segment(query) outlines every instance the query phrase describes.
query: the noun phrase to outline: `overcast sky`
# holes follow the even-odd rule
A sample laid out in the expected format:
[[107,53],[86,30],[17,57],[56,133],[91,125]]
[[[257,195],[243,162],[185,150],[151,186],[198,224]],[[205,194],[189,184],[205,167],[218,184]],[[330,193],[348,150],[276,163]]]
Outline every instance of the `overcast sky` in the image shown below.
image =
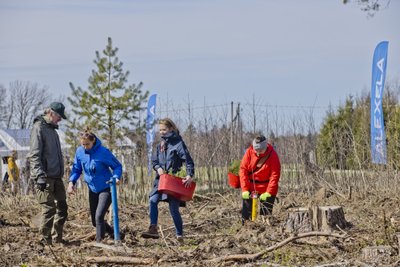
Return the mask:
[[350,94],[357,95],[370,88],[372,56],[376,45],[383,40],[389,41],[387,80],[400,78],[400,1],[391,1],[389,7],[378,12],[371,18],[355,4],[344,5],[341,0],[320,1],[279,0],[274,1],[212,0],[149,0],[145,1],[111,0],[86,1],[80,0],[0,0],[0,83],[6,86],[14,80],[30,81],[49,86],[55,97],[70,94],[69,81],[84,88],[94,66],[95,51],[104,49],[108,37],[112,37],[114,45],[119,48],[119,57],[124,63],[124,70],[130,70],[129,83],[143,82],[145,90],[158,94],[161,99],[170,98],[177,102],[183,102],[190,98],[195,105],[227,103],[231,101],[251,102],[254,94],[259,103],[282,106],[319,106],[338,105]]

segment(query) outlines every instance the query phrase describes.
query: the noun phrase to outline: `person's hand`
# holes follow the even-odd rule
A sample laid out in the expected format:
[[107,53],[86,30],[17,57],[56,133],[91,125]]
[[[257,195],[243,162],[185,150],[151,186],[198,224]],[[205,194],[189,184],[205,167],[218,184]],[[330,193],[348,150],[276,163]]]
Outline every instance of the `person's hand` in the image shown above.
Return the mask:
[[193,182],[193,181],[192,177],[188,175],[188,176],[185,177],[182,181],[184,185],[187,189],[188,186],[189,188],[190,186]]
[[75,194],[76,190],[76,188],[73,184],[72,182],[69,182],[67,190],[68,195],[69,194]]
[[43,192],[46,188],[46,183],[37,183],[36,185],[37,189]]
[[157,171],[158,174],[160,175],[164,174],[164,170],[162,168],[158,168]]
[[36,183],[36,187],[38,190],[43,192],[46,188],[46,180],[43,178],[38,178],[37,182]]
[[116,185],[119,185],[120,183],[119,177],[117,176],[113,176],[114,179],[115,177],[115,181]]
[[246,191],[242,192],[242,199],[245,199],[246,200],[250,198],[250,192],[249,191]]
[[271,194],[267,192],[263,193],[262,193],[259,198],[260,198],[260,201],[266,201],[267,198],[271,197]]

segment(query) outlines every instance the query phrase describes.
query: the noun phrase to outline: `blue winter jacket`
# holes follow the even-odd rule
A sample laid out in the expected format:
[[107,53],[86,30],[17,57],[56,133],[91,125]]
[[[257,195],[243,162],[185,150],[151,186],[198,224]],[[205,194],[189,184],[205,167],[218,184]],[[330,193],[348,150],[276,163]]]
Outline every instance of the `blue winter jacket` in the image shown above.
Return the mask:
[[120,178],[122,174],[122,165],[108,149],[103,146],[100,140],[96,137],[96,141],[91,149],[85,150],[83,146],[78,147],[76,151],[74,162],[69,180],[74,184],[76,183],[83,171],[84,174],[84,180],[91,191],[97,193],[101,192],[105,189],[110,187],[110,185],[106,183],[112,177]]

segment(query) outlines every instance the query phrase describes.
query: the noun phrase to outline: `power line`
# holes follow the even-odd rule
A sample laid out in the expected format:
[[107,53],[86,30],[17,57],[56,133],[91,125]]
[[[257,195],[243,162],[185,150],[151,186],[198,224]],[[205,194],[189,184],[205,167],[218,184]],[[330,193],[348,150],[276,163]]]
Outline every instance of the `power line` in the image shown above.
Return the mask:
[[[326,110],[332,108],[336,108],[333,106],[319,106],[299,105],[283,105],[263,104],[256,104],[244,103],[246,104],[242,104],[242,106],[251,106],[268,108],[289,109],[321,109]],[[199,110],[212,108],[225,107],[230,107],[231,103],[228,103],[224,104],[220,104],[201,106],[194,107],[190,107],[190,111],[191,110]],[[181,108],[177,109],[171,108],[172,109],[167,109],[159,110],[160,113],[175,112],[183,112],[188,110],[189,108]],[[234,102],[237,103],[239,102]]]

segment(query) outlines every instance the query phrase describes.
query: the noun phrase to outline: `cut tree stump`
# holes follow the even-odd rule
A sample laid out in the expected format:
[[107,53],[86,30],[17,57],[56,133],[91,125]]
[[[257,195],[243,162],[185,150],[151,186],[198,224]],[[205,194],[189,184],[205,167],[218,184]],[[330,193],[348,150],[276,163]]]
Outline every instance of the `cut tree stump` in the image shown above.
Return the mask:
[[365,261],[370,262],[379,262],[383,263],[384,262],[390,258],[390,256],[394,254],[393,248],[390,246],[369,246],[371,247],[366,247],[362,249],[362,256]]
[[289,214],[287,219],[285,223],[285,230],[288,232],[296,232],[301,233],[313,231],[331,231],[339,228],[344,229],[348,224],[345,218],[344,213],[342,207],[338,206],[325,206],[321,207],[317,206],[313,206],[309,208],[299,208],[292,210]]
[[288,232],[299,232],[301,233],[308,232],[312,231],[312,224],[310,214],[310,212],[308,208],[295,208],[297,209],[291,212],[290,212],[285,224],[285,230]]
[[342,207],[338,206],[330,206],[326,207],[319,207],[318,210],[318,226],[319,226],[318,230],[326,230],[339,229],[337,228],[344,229],[348,224],[346,220],[345,221],[345,216]]

